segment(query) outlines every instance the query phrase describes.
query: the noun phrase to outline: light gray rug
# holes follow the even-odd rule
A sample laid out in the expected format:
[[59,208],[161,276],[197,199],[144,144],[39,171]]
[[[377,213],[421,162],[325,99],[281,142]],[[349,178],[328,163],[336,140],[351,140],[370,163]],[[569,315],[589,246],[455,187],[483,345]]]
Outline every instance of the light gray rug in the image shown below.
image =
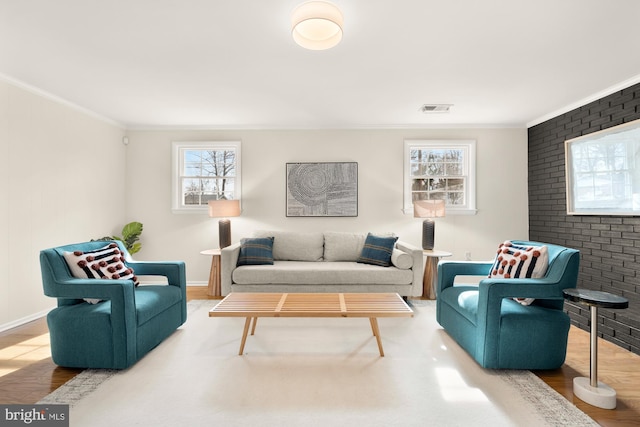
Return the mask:
[[413,318],[380,318],[379,322],[385,353],[381,359],[367,319],[277,318],[260,319],[255,336],[248,337],[244,356],[237,355],[244,322],[242,318],[208,318],[208,311],[217,301],[204,300],[189,302],[189,318],[186,324],[134,366],[124,371],[86,370],[38,403],[67,403],[71,405],[70,416],[71,426],[111,426],[115,425],[158,426],[361,426],[598,426],[594,421],[528,371],[495,371],[481,369],[435,322],[435,303],[428,301],[415,301]]

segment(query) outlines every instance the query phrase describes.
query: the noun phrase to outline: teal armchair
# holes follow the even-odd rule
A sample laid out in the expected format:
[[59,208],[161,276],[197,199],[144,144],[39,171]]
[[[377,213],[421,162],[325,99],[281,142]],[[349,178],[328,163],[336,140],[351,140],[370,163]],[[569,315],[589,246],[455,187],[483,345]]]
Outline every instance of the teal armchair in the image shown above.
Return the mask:
[[[185,263],[181,261],[141,262],[133,261],[121,242],[117,242],[119,248],[124,254],[126,266],[132,268],[137,276],[157,275],[166,277],[166,283],[135,286],[133,280],[111,279],[78,279],[73,276],[63,256],[64,252],[89,251],[103,247],[109,242],[95,241],[41,250],[40,261],[43,285],[45,295],[57,298],[57,307],[48,313],[47,319],[50,335],[53,362],[64,367],[123,369],[132,365],[160,343],[187,320]],[[103,300],[96,304],[86,303],[84,298],[93,298]]]
[[[455,277],[467,275],[488,277],[493,262],[440,261],[438,268],[437,305],[437,320],[447,333],[484,368],[499,369],[523,369],[532,370],[555,369],[561,366],[565,360],[570,319],[563,309],[563,289],[576,287],[579,264],[579,251],[556,245],[525,241],[513,241],[513,243],[531,246],[547,245],[549,255],[549,264],[545,277],[521,279],[483,279],[477,284],[454,284]],[[522,298],[536,298],[532,305],[526,306],[514,301],[513,297]]]

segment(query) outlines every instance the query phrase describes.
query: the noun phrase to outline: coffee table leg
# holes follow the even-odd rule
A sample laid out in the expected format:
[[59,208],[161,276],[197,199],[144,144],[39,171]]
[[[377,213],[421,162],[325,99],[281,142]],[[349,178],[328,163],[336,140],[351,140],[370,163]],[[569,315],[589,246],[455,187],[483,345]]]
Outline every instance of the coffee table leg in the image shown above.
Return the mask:
[[247,317],[245,323],[244,329],[239,351],[239,355],[243,356],[244,347],[245,345],[248,332],[251,321],[251,317]]
[[254,335],[256,327],[257,321],[257,317],[254,317],[253,319],[253,323],[251,333],[251,335]]
[[378,325],[377,320],[377,318],[370,318],[370,321],[373,333],[376,338],[379,351],[381,357],[384,357],[384,353],[382,344]]

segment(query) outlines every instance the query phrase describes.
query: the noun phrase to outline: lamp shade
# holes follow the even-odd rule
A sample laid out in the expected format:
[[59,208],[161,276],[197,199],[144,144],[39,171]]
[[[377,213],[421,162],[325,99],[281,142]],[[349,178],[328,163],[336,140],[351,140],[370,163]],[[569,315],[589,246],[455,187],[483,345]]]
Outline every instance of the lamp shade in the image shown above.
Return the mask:
[[240,207],[239,200],[212,200],[208,202],[209,217],[225,218],[239,216],[240,214]]
[[292,27],[292,35],[295,42],[305,48],[312,50],[323,50],[331,48],[337,45],[342,40],[343,17],[342,13],[336,5],[326,1],[309,1],[300,5],[294,9],[291,15]]
[[426,218],[445,217],[445,200],[418,200],[413,202],[414,210],[414,217],[419,218]]

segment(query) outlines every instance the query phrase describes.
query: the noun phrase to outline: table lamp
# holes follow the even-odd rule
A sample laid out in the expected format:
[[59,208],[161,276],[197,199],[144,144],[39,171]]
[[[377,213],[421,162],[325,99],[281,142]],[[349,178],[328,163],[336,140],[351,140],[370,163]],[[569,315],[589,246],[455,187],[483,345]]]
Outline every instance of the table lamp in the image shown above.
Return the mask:
[[445,216],[445,200],[418,200],[413,202],[414,210],[414,217],[421,218],[426,218],[423,222],[422,237],[422,246],[424,250],[432,250],[434,246],[435,232],[435,223],[432,218],[441,217]]
[[229,217],[239,216],[241,214],[239,200],[225,200],[212,200],[208,202],[209,216],[215,218],[223,218],[219,220],[219,246],[221,250],[231,244],[231,230]]

